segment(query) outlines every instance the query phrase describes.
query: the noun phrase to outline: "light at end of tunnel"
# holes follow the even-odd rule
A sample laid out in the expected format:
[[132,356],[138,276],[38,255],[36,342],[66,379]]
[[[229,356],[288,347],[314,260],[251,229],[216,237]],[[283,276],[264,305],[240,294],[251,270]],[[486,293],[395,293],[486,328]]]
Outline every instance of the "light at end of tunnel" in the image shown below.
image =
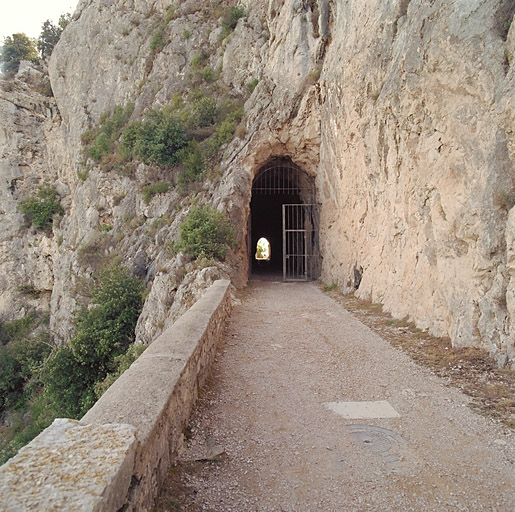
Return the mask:
[[266,238],[262,237],[257,242],[256,250],[255,259],[259,261],[270,261],[271,257],[271,246],[269,241]]

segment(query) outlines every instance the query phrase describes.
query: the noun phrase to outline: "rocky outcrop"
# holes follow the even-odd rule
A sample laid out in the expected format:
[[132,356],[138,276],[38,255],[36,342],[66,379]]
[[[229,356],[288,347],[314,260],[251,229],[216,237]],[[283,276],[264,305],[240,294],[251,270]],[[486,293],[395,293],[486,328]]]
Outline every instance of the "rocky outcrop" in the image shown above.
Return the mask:
[[[55,99],[41,98],[50,105],[41,116],[37,108],[14,108],[2,92],[2,118],[7,119],[1,141],[4,204],[3,237],[19,235],[23,221],[15,204],[25,193],[9,191],[10,182],[18,176],[57,179],[66,213],[50,238],[24,231],[14,245],[3,245],[2,309],[12,311],[15,289],[26,277],[13,278],[22,267],[37,280],[34,286],[51,292],[52,328],[62,340],[70,334],[70,313],[76,306],[76,290],[82,277],[92,274],[96,247],[103,256],[117,254],[148,282],[149,294],[138,328],[138,338],[148,343],[187,305],[193,295],[217,277],[229,275],[240,285],[246,281],[248,269],[246,231],[253,176],[272,156],[288,156],[315,179],[321,212],[320,236],[323,280],[378,303],[398,318],[407,318],[438,336],[449,336],[455,345],[486,347],[502,364],[515,362],[515,270],[514,75],[515,35],[509,1],[473,0],[466,2],[408,0],[382,1],[281,0],[241,1],[246,13],[229,37],[221,41],[220,9],[236,2],[170,2],[158,0],[83,0],[53,53],[48,69]],[[142,200],[141,189],[161,172],[142,164],[129,176],[90,167],[86,175],[82,166],[80,135],[106,111],[133,101],[135,115],[170,103],[175,93],[191,88],[191,60],[203,50],[206,64],[220,73],[220,84],[234,94],[246,95],[244,130],[226,147],[219,171],[186,200],[174,191],[156,197],[146,206]],[[239,244],[225,267],[200,270],[166,249],[166,241],[178,238],[179,225],[192,201],[212,203],[227,212],[238,232]],[[39,154],[32,151],[31,169],[22,166],[20,151],[29,132],[31,140],[43,140]],[[151,51],[151,40],[161,28],[166,39],[158,51]],[[38,255],[33,267],[28,267],[31,249]],[[249,95],[249,82],[258,83]]]
[[0,117],[2,124],[0,131],[0,175],[1,179],[0,194],[1,226],[0,231],[0,308],[5,320],[11,320],[26,313],[27,309],[36,306],[48,310],[50,297],[53,287],[53,265],[57,251],[56,241],[43,234],[27,228],[23,216],[19,210],[19,202],[41,185],[55,183],[64,202],[70,191],[61,178],[61,173],[55,157],[60,143],[59,131],[60,120],[55,101],[46,95],[48,77],[41,71],[36,70],[27,63],[22,63],[16,80],[0,81]]

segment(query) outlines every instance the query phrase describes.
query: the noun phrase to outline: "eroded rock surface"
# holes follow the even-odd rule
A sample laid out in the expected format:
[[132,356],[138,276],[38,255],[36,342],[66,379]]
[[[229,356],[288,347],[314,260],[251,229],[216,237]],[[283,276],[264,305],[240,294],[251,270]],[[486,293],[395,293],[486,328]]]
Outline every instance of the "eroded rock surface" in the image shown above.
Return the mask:
[[[436,335],[450,336],[455,345],[477,345],[490,350],[500,364],[513,363],[515,330],[514,106],[515,80],[513,65],[515,33],[507,3],[500,0],[443,1],[281,0],[241,1],[247,12],[227,39],[220,41],[219,12],[211,2],[131,0],[82,0],[51,57],[48,70],[55,99],[40,97],[32,91],[1,92],[3,128],[0,143],[2,158],[2,244],[1,311],[6,316],[18,316],[23,306],[14,290],[31,276],[36,288],[50,292],[51,329],[64,341],[70,334],[78,284],[94,270],[88,263],[88,248],[100,246],[103,253],[116,252],[137,273],[145,277],[150,291],[138,328],[138,339],[150,342],[199,291],[219,275],[230,275],[239,284],[246,282],[248,269],[246,238],[252,180],[259,168],[274,156],[287,156],[315,179],[321,214],[320,234],[323,280],[366,298],[381,303],[396,317],[406,317]],[[208,65],[221,72],[219,81],[236,94],[247,94],[244,128],[226,148],[218,177],[207,180],[195,194],[195,201],[211,203],[227,212],[237,230],[238,244],[227,264],[204,273],[165,249],[166,241],[177,239],[180,223],[190,206],[173,189],[144,205],[141,188],[155,178],[154,171],[141,164],[130,177],[92,167],[83,177],[80,135],[106,111],[133,101],[135,115],[170,103],[174,94],[187,88],[192,59],[204,48]],[[50,237],[28,231],[16,206],[33,185],[45,179],[56,182],[66,212]],[[166,43],[157,53],[150,52],[151,37],[165,23]],[[251,94],[248,83],[258,80]],[[237,3],[221,1],[220,8]]]

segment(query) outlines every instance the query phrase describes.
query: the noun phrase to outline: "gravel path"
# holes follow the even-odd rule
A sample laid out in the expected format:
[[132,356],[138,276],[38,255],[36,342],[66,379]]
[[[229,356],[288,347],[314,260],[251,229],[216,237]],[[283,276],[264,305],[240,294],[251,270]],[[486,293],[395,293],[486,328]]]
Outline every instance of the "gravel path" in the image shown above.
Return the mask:
[[[468,398],[412,361],[353,317],[314,284],[255,281],[242,293],[241,304],[236,306],[209,383],[191,420],[191,431],[181,461],[163,490],[160,510],[217,511],[446,511],[515,511],[515,436],[511,432],[476,414],[467,407]],[[346,419],[328,408],[327,402],[387,401],[401,417],[396,418]]]

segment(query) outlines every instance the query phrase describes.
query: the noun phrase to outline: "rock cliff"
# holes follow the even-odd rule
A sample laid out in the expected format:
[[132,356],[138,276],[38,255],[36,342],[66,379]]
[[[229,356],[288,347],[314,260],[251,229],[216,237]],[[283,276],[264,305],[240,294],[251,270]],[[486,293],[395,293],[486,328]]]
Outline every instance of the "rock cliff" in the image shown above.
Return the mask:
[[[82,0],[52,55],[48,68],[53,97],[42,94],[44,77],[26,67],[0,90],[1,153],[0,310],[7,319],[20,315],[27,306],[27,284],[38,292],[36,301],[50,310],[52,331],[64,342],[71,333],[71,313],[81,299],[81,280],[93,274],[99,259],[117,256],[147,281],[149,292],[137,331],[139,341],[150,342],[215,278],[230,275],[238,286],[245,282],[248,274],[247,226],[253,177],[271,157],[286,156],[315,179],[320,212],[319,230],[323,280],[381,304],[397,318],[407,318],[438,336],[450,336],[455,345],[485,347],[501,365],[515,363],[515,95],[513,3],[505,0],[244,0],[245,15],[226,38],[220,23],[221,12],[233,1]],[[173,189],[144,203],[143,186],[166,177],[167,170],[139,164],[130,172],[107,171],[91,161],[85,166],[81,135],[118,105],[134,104],[133,118],[173,102],[174,95],[193,90],[192,62],[199,54],[218,79],[210,86],[232,97],[245,97],[245,121],[233,141],[224,146],[219,168],[187,196]],[[238,245],[225,264],[203,268],[168,250],[190,205],[206,201],[227,212],[237,230]],[[49,235],[26,228],[18,203],[43,182],[55,183],[65,212]],[[156,36],[163,38],[156,50]]]

